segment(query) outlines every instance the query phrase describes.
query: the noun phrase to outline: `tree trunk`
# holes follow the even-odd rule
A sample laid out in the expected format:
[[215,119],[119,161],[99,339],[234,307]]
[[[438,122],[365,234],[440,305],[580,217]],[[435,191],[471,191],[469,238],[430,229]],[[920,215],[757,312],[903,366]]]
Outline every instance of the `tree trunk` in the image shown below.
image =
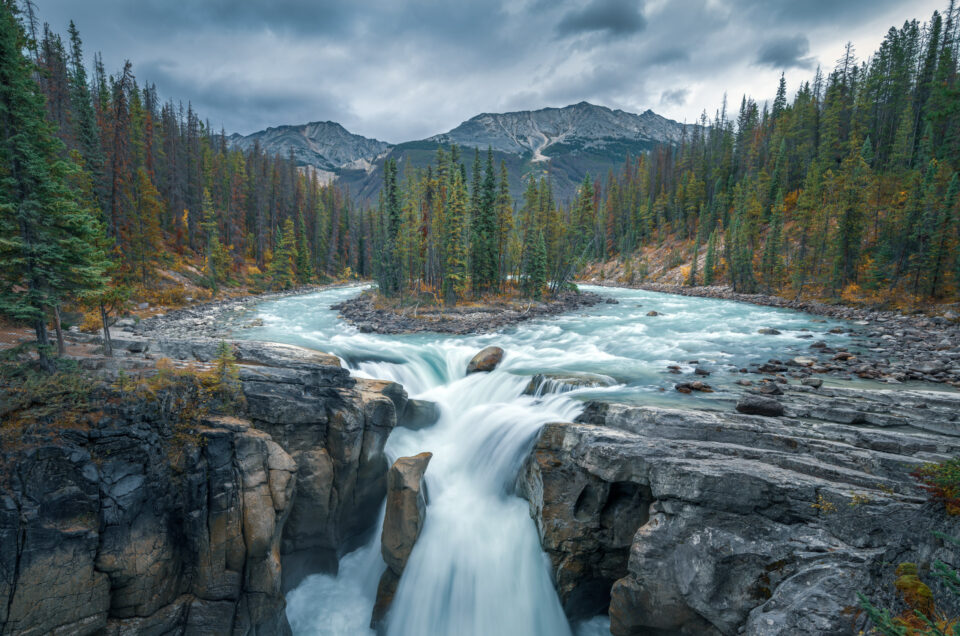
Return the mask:
[[113,349],[109,330],[108,313],[104,305],[100,303],[100,309],[102,324],[104,339],[104,351],[106,356],[111,357],[113,356]]
[[35,329],[37,344],[39,364],[42,370],[51,373],[55,372],[55,366],[49,356],[49,343],[47,327],[45,320],[41,318],[35,321]]
[[57,340],[57,348],[58,356],[63,357],[65,354],[65,345],[63,336],[59,304],[53,308],[54,318],[54,323]]

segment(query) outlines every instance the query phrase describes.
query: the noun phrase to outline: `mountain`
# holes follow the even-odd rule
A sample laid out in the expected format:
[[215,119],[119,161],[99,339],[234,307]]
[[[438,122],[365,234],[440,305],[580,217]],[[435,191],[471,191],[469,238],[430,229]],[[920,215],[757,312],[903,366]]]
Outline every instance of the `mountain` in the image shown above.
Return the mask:
[[[464,122],[450,131],[424,139],[395,145],[355,135],[334,122],[319,122],[298,126],[281,126],[242,137],[234,134],[230,139],[235,146],[247,149],[257,140],[270,151],[285,155],[292,149],[299,164],[323,171],[325,176],[336,179],[360,202],[375,202],[381,186],[383,159],[394,157],[402,167],[424,167],[434,160],[437,148],[455,143],[466,148],[493,149],[496,163],[506,162],[513,196],[519,197],[527,179],[550,174],[555,194],[561,201],[570,199],[586,174],[602,178],[611,170],[619,170],[627,156],[636,156],[662,143],[678,144],[684,132],[684,124],[663,117],[650,110],[637,114],[581,102],[565,107],[503,113],[483,113]],[[472,161],[471,153],[464,153],[466,160]]]
[[235,134],[229,137],[230,145],[248,151],[257,141],[268,152],[286,156],[292,151],[295,159],[299,164],[334,173],[345,167],[365,168],[392,146],[384,142],[351,133],[338,123],[328,121],[308,123],[303,125],[288,125],[273,127],[245,136]]
[[428,140],[445,145],[453,143],[469,147],[490,148],[506,153],[522,155],[529,153],[533,161],[544,161],[555,155],[584,150],[599,150],[611,145],[633,144],[645,149],[658,143],[679,143],[684,126],[648,110],[639,115],[583,102],[562,108],[545,108],[533,111],[521,111],[505,113],[483,113],[464,122],[449,132],[432,137]]

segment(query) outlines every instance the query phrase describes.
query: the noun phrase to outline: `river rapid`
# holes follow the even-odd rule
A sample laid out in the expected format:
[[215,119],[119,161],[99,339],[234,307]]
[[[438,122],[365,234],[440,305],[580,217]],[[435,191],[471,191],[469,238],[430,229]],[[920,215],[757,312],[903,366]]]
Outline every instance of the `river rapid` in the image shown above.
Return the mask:
[[[344,323],[329,307],[359,292],[362,287],[347,287],[265,302],[251,311],[259,326],[235,331],[237,337],[294,344],[338,355],[353,375],[397,381],[411,396],[438,403],[442,415],[435,425],[418,431],[396,428],[385,448],[390,459],[429,451],[434,454],[425,476],[428,498],[425,524],[402,577],[385,629],[390,636],[535,636],[590,636],[609,633],[606,616],[570,626],[561,608],[527,503],[513,492],[515,479],[539,429],[549,421],[570,421],[592,400],[697,408],[730,408],[740,368],[778,356],[805,355],[813,336],[833,346],[847,346],[850,336],[826,333],[837,324],[800,313],[721,300],[677,296],[639,290],[583,287],[619,302],[556,317],[531,321],[498,333],[467,336],[431,334],[387,335],[365,334]],[[287,595],[289,621],[296,635],[368,636],[370,616],[383,564],[379,528],[365,545],[342,558],[338,575],[311,575]],[[532,374],[597,374],[608,385],[537,396],[523,394]],[[476,352],[492,344],[507,351],[502,364],[492,373],[465,375],[467,363]],[[715,389],[713,393],[678,394],[675,383],[703,379]],[[777,328],[779,335],[758,334],[761,327]],[[692,375],[696,366],[711,372],[706,378]],[[679,367],[680,374],[668,372],[671,365]]]

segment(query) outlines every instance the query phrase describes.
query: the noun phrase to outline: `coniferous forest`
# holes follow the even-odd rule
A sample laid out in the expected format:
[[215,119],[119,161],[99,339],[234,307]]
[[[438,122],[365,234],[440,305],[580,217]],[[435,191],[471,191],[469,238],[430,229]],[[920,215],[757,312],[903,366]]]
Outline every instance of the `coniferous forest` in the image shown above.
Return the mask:
[[215,131],[189,103],[162,99],[153,85],[139,83],[132,63],[108,73],[98,55],[89,56],[73,23],[64,36],[38,24],[33,5],[2,2],[2,175],[0,309],[8,318],[31,325],[43,345],[63,306],[82,307],[106,322],[132,298],[175,301],[182,276],[215,294],[228,288],[281,289],[342,276],[378,279],[383,295],[428,294],[445,303],[510,290],[536,299],[568,286],[587,263],[623,260],[629,283],[643,277],[643,250],[670,242],[672,261],[687,263],[686,284],[730,284],[736,291],[882,302],[905,295],[935,300],[955,298],[960,291],[960,86],[958,79],[958,10],[952,5],[923,23],[915,20],[889,30],[879,50],[861,60],[849,44],[831,72],[819,71],[801,86],[789,87],[782,77],[771,105],[746,97],[687,127],[682,141],[627,160],[618,174],[586,176],[573,201],[555,202],[549,176],[528,175],[521,200],[511,199],[505,165],[496,165],[490,152],[441,147],[429,168],[405,170],[388,159],[378,206],[366,209],[335,185],[320,185],[315,172],[299,169],[292,157],[271,156],[255,145],[248,153],[230,148],[225,131]]

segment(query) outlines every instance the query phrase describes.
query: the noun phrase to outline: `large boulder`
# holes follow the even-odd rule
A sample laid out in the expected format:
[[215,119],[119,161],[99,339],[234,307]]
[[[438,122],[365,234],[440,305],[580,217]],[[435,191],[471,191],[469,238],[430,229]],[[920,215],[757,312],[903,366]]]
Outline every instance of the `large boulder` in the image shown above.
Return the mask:
[[470,361],[467,367],[466,374],[470,374],[478,372],[489,372],[494,370],[502,360],[504,355],[504,350],[496,346],[490,346],[485,348],[475,355]]
[[776,417],[781,416],[785,413],[784,406],[778,400],[760,395],[744,394],[738,401],[736,405],[736,410],[741,413],[751,415],[757,415],[771,417]]
[[381,552],[387,568],[380,580],[376,602],[371,620],[371,627],[376,628],[380,626],[388,611],[401,576],[422,528],[426,512],[426,491],[423,476],[433,454],[426,452],[412,457],[402,457],[396,460],[388,474],[386,507],[381,540]]

